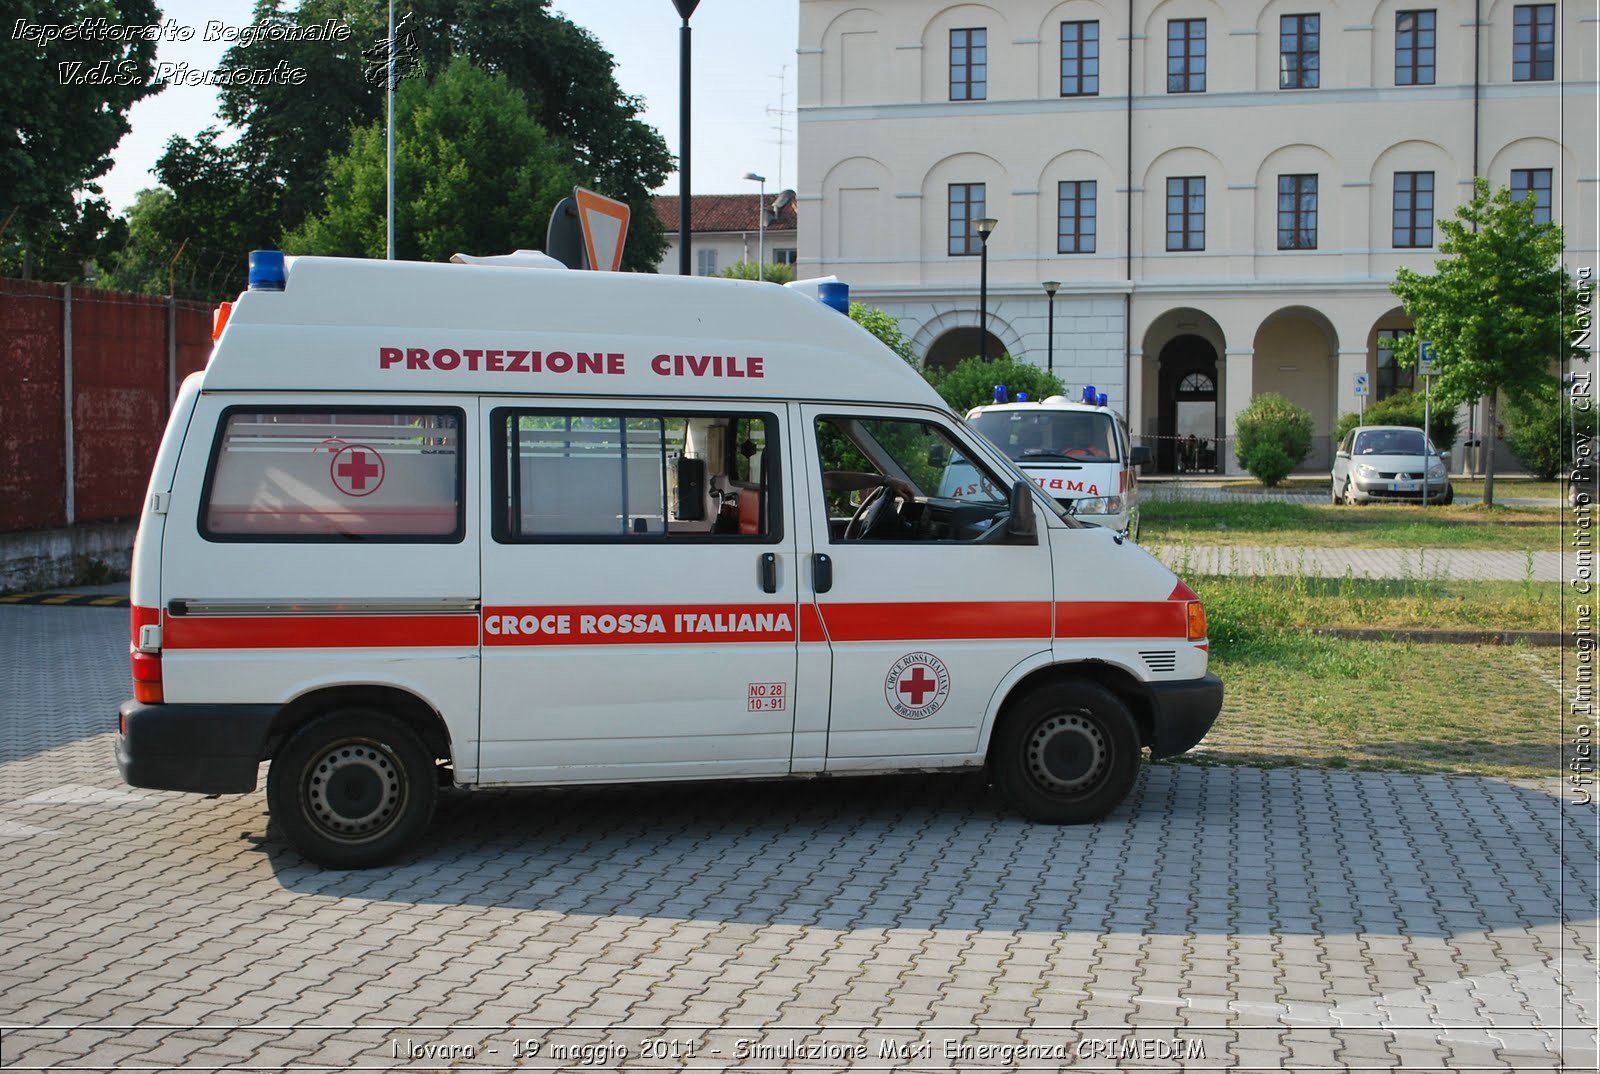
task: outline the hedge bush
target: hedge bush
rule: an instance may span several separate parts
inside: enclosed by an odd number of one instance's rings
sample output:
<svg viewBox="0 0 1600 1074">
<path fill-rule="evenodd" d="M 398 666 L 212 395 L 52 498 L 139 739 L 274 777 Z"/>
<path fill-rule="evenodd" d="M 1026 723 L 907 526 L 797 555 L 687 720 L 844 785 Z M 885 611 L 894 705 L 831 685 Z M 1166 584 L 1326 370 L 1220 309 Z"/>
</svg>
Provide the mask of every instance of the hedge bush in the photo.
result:
<svg viewBox="0 0 1600 1074">
<path fill-rule="evenodd" d="M 1574 427 L 1587 433 L 1592 446 L 1600 415 L 1600 401 L 1590 397 L 1584 409 L 1571 408 L 1566 394 L 1558 389 L 1521 399 L 1508 399 L 1504 410 L 1507 426 L 1506 440 L 1514 454 L 1534 475 L 1543 480 L 1552 480 L 1574 467 Z M 1595 447 L 1591 447 L 1588 459 L 1593 461 Z"/>
<path fill-rule="evenodd" d="M 1403 391 L 1367 406 L 1364 421 L 1358 413 L 1347 413 L 1341 416 L 1335 428 L 1334 439 L 1336 444 L 1342 442 L 1345 435 L 1359 424 L 1370 425 L 1393 425 L 1423 428 L 1426 398 L 1409 391 Z M 1429 438 L 1440 451 L 1448 451 L 1455 442 L 1459 433 L 1459 426 L 1455 407 L 1443 405 L 1435 399 L 1430 417 Z"/>
<path fill-rule="evenodd" d="M 944 400 L 960 415 L 972 407 L 993 402 L 995 385 L 1007 386 L 1009 401 L 1015 401 L 1019 392 L 1026 392 L 1030 400 L 1039 400 L 1050 396 L 1066 394 L 1065 385 L 1058 376 L 1036 365 L 1015 361 L 1008 355 L 987 363 L 979 356 L 962 359 L 952 370 L 923 369 L 924 376 Z"/>
<path fill-rule="evenodd" d="M 1313 423 L 1310 412 L 1292 403 L 1274 392 L 1255 396 L 1237 419 L 1235 453 L 1246 470 L 1268 487 L 1276 486 L 1310 453 Z"/>
</svg>

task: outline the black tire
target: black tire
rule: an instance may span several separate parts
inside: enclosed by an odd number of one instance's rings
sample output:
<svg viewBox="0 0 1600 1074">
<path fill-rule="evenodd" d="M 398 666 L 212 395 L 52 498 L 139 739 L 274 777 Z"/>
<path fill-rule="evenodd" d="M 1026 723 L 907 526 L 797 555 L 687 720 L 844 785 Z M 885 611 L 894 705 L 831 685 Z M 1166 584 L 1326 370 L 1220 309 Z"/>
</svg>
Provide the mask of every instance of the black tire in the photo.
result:
<svg viewBox="0 0 1600 1074">
<path fill-rule="evenodd" d="M 266 790 L 271 817 L 292 846 L 310 861 L 328 868 L 361 869 L 387 863 L 421 834 L 431 820 L 438 792 L 434 758 L 413 731 L 401 721 L 376 710 L 344 708 L 315 719 L 294 734 L 271 761 Z"/>
<path fill-rule="evenodd" d="M 1446 506 L 1452 505 L 1454 499 L 1453 486 L 1447 488 L 1445 495 L 1440 501 L 1441 505 Z"/>
<path fill-rule="evenodd" d="M 1004 715 L 995 733 L 990 756 L 995 783 L 1011 805 L 1031 820 L 1051 824 L 1077 824 L 1098 820 L 1120 804 L 1131 790 L 1138 776 L 1141 748 L 1136 728 L 1129 710 L 1112 692 L 1094 683 L 1076 680 L 1042 687 L 1018 700 Z"/>
</svg>

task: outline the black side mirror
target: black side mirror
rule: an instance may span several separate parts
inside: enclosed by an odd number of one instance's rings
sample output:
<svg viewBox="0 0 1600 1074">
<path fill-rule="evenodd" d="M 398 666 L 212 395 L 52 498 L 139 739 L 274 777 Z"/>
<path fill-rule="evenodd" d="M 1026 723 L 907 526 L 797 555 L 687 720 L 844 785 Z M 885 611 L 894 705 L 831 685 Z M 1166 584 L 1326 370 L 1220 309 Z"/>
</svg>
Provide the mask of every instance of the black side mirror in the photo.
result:
<svg viewBox="0 0 1600 1074">
<path fill-rule="evenodd" d="M 1152 461 L 1152 453 L 1150 447 L 1143 445 L 1130 447 L 1130 461 L 1133 466 L 1140 466 L 1148 464 Z"/>
<path fill-rule="evenodd" d="M 1010 490 L 1007 529 L 1008 535 L 1015 538 L 1031 539 L 1037 535 L 1037 525 L 1034 511 L 1033 494 L 1029 483 L 1025 481 L 1015 481 Z"/>
<path fill-rule="evenodd" d="M 930 466 L 941 469 L 945 467 L 946 463 L 946 449 L 944 444 L 940 443 L 935 443 L 929 449 L 927 455 L 927 461 Z"/>
</svg>

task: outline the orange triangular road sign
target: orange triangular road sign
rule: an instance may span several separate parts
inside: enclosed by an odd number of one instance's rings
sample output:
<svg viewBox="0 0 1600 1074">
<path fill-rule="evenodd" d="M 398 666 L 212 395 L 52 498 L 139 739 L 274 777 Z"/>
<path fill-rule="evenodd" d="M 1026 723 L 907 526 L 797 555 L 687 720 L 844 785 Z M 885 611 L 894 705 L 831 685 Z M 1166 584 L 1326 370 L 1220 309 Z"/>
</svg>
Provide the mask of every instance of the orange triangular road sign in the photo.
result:
<svg viewBox="0 0 1600 1074">
<path fill-rule="evenodd" d="M 620 266 L 631 210 L 626 203 L 605 197 L 580 187 L 574 187 L 574 195 L 589 263 L 592 269 L 603 271 L 617 271 Z"/>
</svg>

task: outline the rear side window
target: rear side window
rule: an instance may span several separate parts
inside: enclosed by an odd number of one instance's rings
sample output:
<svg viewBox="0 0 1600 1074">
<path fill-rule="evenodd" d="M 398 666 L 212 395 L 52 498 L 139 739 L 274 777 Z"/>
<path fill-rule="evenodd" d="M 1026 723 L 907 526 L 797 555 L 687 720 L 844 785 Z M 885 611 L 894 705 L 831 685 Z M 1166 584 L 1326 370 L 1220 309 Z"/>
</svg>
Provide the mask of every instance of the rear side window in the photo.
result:
<svg viewBox="0 0 1600 1074">
<path fill-rule="evenodd" d="M 202 537 L 215 541 L 377 541 L 457 542 L 464 536 L 462 412 L 451 409 L 386 410 L 233 407 L 222 415 L 203 491 L 199 518 Z"/>
<path fill-rule="evenodd" d="M 782 536 L 777 494 L 776 419 L 766 414 L 661 414 L 646 412 L 569 412 L 498 410 L 493 414 L 496 464 L 493 476 L 496 504 L 494 535 L 499 542 L 740 539 L 770 541 Z"/>
</svg>

